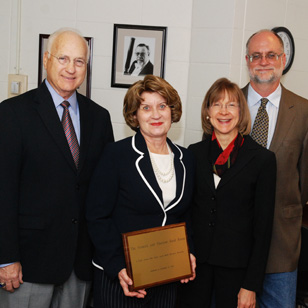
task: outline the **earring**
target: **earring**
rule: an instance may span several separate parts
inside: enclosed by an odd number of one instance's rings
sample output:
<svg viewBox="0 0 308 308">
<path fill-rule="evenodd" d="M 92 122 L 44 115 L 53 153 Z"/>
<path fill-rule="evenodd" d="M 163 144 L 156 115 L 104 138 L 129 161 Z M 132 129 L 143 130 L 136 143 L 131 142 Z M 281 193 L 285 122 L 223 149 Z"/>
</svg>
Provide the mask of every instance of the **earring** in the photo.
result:
<svg viewBox="0 0 308 308">
<path fill-rule="evenodd" d="M 209 120 L 211 118 L 208 116 L 206 116 L 206 119 Z"/>
</svg>

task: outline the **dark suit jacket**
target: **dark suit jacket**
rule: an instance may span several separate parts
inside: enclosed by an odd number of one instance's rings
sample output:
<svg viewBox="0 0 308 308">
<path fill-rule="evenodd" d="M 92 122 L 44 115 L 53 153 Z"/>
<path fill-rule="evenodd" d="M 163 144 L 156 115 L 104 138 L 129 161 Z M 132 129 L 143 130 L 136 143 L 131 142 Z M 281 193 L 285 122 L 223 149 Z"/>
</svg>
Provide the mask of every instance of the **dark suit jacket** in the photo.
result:
<svg viewBox="0 0 308 308">
<path fill-rule="evenodd" d="M 77 93 L 80 115 L 80 164 L 77 172 L 63 129 L 49 91 L 44 82 L 39 88 L 0 103 L 0 225 L 2 230 L 0 234 L 0 264 L 17 261 L 21 262 L 24 281 L 39 283 L 59 284 L 67 280 L 73 269 L 79 278 L 83 280 L 91 280 L 91 270 L 92 248 L 86 228 L 84 209 L 84 204 L 90 178 L 106 143 L 113 141 L 113 135 L 109 113 L 89 99 Z"/>
<path fill-rule="evenodd" d="M 142 75 L 153 74 L 153 70 L 154 68 L 153 64 L 149 61 L 148 62 L 144 67 L 139 74 L 140 75 Z M 131 66 L 129 70 L 129 74 L 132 74 L 135 68 L 137 61 L 134 61 Z"/>
<path fill-rule="evenodd" d="M 156 180 L 150 160 L 148 151 L 143 135 L 139 131 L 134 137 L 130 137 L 107 146 L 91 181 L 87 203 L 87 216 L 90 235 L 95 247 L 94 263 L 103 268 L 109 277 L 115 278 L 120 270 L 126 267 L 125 263 L 121 233 L 187 221 L 188 209 L 191 200 L 193 185 L 193 161 L 192 154 L 185 149 L 174 144 L 168 139 L 168 143 L 175 156 L 174 161 L 176 176 L 176 198 L 164 209 L 162 198 L 162 192 Z"/>
<path fill-rule="evenodd" d="M 196 159 L 196 172 L 195 183 L 196 187 L 192 204 L 192 216 L 193 238 L 195 249 L 195 255 L 198 263 L 206 262 L 213 265 L 232 268 L 247 268 L 246 276 L 242 287 L 250 290 L 257 291 L 261 290 L 268 254 L 272 225 L 274 206 L 276 168 L 275 155 L 253 141 L 250 136 L 246 136 L 235 163 L 222 177 L 216 190 L 214 184 L 212 166 L 210 161 L 209 150 L 211 139 L 207 135 L 206 139 L 189 147 Z"/>
<path fill-rule="evenodd" d="M 308 101 L 305 99 L 289 91 L 282 86 L 282 92 L 276 127 L 271 144 L 269 149 L 275 153 L 277 161 L 277 175 L 276 196 L 274 220 L 272 238 L 267 267 L 267 273 L 274 273 L 294 271 L 297 267 L 300 251 L 300 241 L 302 218 L 302 210 L 308 199 Z M 248 85 L 242 90 L 247 99 L 248 90 Z"/>
</svg>

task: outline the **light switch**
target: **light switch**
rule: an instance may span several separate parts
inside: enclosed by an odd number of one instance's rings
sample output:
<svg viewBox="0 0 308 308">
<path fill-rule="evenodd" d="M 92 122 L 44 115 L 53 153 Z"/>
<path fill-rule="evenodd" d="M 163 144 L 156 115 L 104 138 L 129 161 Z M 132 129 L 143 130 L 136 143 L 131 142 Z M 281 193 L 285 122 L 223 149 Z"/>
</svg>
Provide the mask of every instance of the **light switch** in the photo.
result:
<svg viewBox="0 0 308 308">
<path fill-rule="evenodd" d="M 28 87 L 28 77 L 27 75 L 15 74 L 9 74 L 8 77 L 8 98 L 21 94 L 27 91 Z"/>
<path fill-rule="evenodd" d="M 11 94 L 19 94 L 20 82 L 14 81 L 12 81 L 11 86 Z"/>
</svg>

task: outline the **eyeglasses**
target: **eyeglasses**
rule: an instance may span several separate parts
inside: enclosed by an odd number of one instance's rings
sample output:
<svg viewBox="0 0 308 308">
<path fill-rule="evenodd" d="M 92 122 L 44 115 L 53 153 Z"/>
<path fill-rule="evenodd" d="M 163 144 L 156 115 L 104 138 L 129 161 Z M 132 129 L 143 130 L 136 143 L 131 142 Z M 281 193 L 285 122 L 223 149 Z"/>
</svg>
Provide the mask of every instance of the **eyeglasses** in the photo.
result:
<svg viewBox="0 0 308 308">
<path fill-rule="evenodd" d="M 223 104 L 219 102 L 215 102 L 209 107 L 216 111 L 220 111 L 222 109 L 227 109 L 229 111 L 233 111 L 238 110 L 236 109 L 240 107 L 239 106 L 237 103 L 232 102 L 225 104 Z"/>
<path fill-rule="evenodd" d="M 147 54 L 144 52 L 136 52 L 136 54 L 135 52 L 136 56 L 144 56 Z"/>
<path fill-rule="evenodd" d="M 68 65 L 71 61 L 71 59 L 67 56 L 56 56 L 48 52 L 50 55 L 57 59 L 60 64 L 64 66 Z M 86 65 L 87 63 L 84 59 L 80 58 L 75 58 L 74 60 L 73 58 L 74 65 L 78 67 L 82 67 Z"/>
<path fill-rule="evenodd" d="M 145 112 L 152 112 L 154 110 L 154 106 L 152 106 L 145 104 L 140 104 L 139 109 Z M 164 111 L 170 106 L 166 105 L 168 104 L 162 103 L 156 106 L 156 110 L 160 112 Z"/>
<path fill-rule="evenodd" d="M 261 53 L 255 53 L 251 55 L 247 55 L 247 56 L 249 59 L 249 61 L 255 63 L 261 61 L 264 56 L 268 62 L 274 62 L 278 60 L 283 54 L 284 53 L 278 54 L 273 52 L 269 52 L 263 56 Z"/>
</svg>

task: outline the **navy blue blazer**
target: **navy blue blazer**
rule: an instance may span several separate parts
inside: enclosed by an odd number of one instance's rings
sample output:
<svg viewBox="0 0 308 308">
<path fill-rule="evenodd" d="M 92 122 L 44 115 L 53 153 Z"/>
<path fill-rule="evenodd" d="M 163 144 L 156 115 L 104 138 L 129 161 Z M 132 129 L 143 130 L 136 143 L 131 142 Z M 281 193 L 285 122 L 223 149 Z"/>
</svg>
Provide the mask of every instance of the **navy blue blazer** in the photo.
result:
<svg viewBox="0 0 308 308">
<path fill-rule="evenodd" d="M 85 202 L 89 181 L 106 143 L 113 141 L 113 135 L 109 112 L 88 98 L 77 93 L 77 97 L 80 114 L 80 158 L 78 171 L 76 168 L 65 136 L 63 128 L 49 91 L 44 81 L 38 88 L 0 103 L 0 225 L 2 230 L 0 234 L 0 264 L 21 261 L 24 281 L 37 283 L 60 284 L 66 281 L 74 270 L 77 276 L 83 280 L 92 280 L 92 268 L 93 248 L 87 230 L 85 215 Z"/>
<path fill-rule="evenodd" d="M 87 215 L 89 232 L 95 248 L 94 264 L 102 267 L 110 278 L 115 278 L 120 271 L 126 267 L 125 262 L 121 233 L 166 225 L 186 221 L 189 225 L 189 209 L 193 188 L 193 156 L 189 151 L 172 143 L 168 138 L 167 141 L 174 155 L 174 162 L 176 177 L 176 197 L 165 209 L 163 203 L 162 192 L 156 179 L 151 163 L 146 143 L 141 133 L 137 131 L 136 135 L 107 146 L 97 167 L 90 184 L 87 205 Z"/>
<path fill-rule="evenodd" d="M 240 149 L 235 163 L 222 177 L 216 189 L 214 184 L 212 166 L 209 153 L 211 138 L 207 137 L 204 141 L 189 146 L 189 150 L 193 152 L 196 159 L 196 174 L 195 183 L 196 187 L 192 204 L 192 216 L 193 238 L 196 259 L 198 263 L 206 262 L 213 265 L 231 268 L 246 268 L 246 276 L 242 287 L 249 290 L 256 291 L 261 290 L 268 255 L 271 236 L 273 218 L 275 197 L 276 169 L 276 161 L 274 153 L 260 146 L 249 136 L 245 136 L 245 141 Z"/>
</svg>

